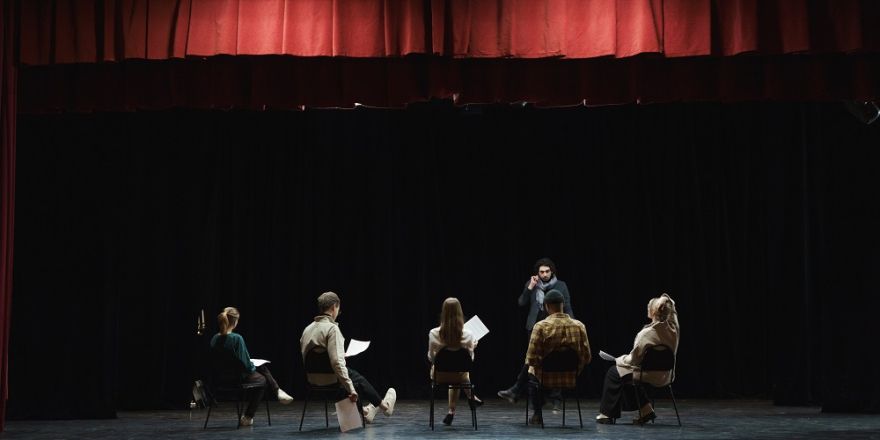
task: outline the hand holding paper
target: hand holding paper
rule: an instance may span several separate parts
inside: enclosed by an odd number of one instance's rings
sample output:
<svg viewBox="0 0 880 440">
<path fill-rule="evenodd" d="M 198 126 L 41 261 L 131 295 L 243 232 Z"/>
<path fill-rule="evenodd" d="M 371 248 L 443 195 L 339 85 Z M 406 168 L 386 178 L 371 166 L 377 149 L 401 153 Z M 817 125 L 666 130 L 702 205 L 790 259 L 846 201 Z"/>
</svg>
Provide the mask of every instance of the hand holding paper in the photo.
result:
<svg viewBox="0 0 880 440">
<path fill-rule="evenodd" d="M 362 426 L 362 422 L 360 414 L 357 409 L 357 403 L 353 402 L 350 399 L 346 398 L 336 402 L 335 406 L 341 432 L 345 432 Z"/>
<path fill-rule="evenodd" d="M 464 324 L 464 329 L 468 330 L 475 338 L 478 341 L 487 334 L 489 333 L 489 330 L 479 318 L 476 314 Z"/>
</svg>

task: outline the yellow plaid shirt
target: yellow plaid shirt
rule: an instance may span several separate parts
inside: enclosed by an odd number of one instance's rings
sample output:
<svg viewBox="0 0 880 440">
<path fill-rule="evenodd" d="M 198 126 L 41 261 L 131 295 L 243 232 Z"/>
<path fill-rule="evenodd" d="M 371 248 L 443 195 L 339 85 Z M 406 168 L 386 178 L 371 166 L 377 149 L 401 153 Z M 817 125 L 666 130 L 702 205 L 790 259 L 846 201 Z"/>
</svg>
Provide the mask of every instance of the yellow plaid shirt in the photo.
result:
<svg viewBox="0 0 880 440">
<path fill-rule="evenodd" d="M 541 381 L 541 366 L 545 355 L 553 351 L 566 347 L 575 351 L 579 356 L 578 374 L 591 360 L 591 353 L 587 333 L 584 324 L 577 320 L 570 318 L 566 313 L 556 313 L 535 324 L 531 335 L 527 353 L 525 363 L 530 366 L 529 370 Z M 549 388 L 570 388 L 576 386 L 576 375 L 571 373 L 548 373 L 544 375 L 542 385 Z"/>
</svg>

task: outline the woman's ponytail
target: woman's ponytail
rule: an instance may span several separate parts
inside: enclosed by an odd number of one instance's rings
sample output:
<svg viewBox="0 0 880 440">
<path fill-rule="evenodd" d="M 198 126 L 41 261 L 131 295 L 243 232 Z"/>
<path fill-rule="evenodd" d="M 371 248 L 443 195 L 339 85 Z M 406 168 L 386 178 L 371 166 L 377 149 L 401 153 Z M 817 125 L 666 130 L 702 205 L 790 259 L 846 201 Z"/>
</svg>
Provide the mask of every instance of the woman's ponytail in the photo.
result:
<svg viewBox="0 0 880 440">
<path fill-rule="evenodd" d="M 218 324 L 221 334 L 226 335 L 230 333 L 234 328 L 237 324 L 240 315 L 237 309 L 233 307 L 226 307 L 218 316 Z"/>
</svg>

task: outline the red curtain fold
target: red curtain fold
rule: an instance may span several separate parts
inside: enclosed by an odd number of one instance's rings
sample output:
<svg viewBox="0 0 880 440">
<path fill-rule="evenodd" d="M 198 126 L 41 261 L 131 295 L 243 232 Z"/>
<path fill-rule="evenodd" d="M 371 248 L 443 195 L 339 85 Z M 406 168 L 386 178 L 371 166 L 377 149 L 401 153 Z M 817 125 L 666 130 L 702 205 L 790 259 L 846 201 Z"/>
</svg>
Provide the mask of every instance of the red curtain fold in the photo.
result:
<svg viewBox="0 0 880 440">
<path fill-rule="evenodd" d="M 216 57 L 201 59 L 24 67 L 20 78 L 21 112 L 33 113 L 60 111 L 110 111 L 180 107 L 191 108 L 294 109 L 302 107 L 350 107 L 357 103 L 381 106 L 398 106 L 434 98 L 456 98 L 459 103 L 511 102 L 528 101 L 547 106 L 583 103 L 591 105 L 637 102 L 779 100 L 812 101 L 846 100 L 875 100 L 880 98 L 880 54 L 861 55 L 712 57 L 667 59 L 647 57 L 586 59 L 582 60 L 454 59 L 436 57 L 374 58 Z"/>
<path fill-rule="evenodd" d="M 0 433 L 5 427 L 6 404 L 8 397 L 8 350 L 12 295 L 14 223 L 16 129 L 17 95 L 17 67 L 15 62 L 16 36 L 16 25 L 13 0 L 3 0 L 0 4 L 0 66 Z"/>
<path fill-rule="evenodd" d="M 463 58 L 587 58 L 609 56 L 622 58 L 650 52 L 675 57 L 750 53 L 773 54 L 877 51 L 880 47 L 880 8 L 875 0 L 328 0 L 64 0 L 30 0 L 22 3 L 22 62 L 31 65 L 140 59 L 162 59 L 222 55 L 268 55 L 382 57 L 427 53 Z"/>
</svg>

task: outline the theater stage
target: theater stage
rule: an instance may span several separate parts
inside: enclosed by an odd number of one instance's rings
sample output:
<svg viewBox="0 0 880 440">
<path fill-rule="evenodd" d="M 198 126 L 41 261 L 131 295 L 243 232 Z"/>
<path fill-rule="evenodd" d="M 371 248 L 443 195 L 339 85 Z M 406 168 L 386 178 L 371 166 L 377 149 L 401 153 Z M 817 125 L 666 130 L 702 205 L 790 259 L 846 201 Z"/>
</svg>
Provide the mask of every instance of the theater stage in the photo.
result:
<svg viewBox="0 0 880 440">
<path fill-rule="evenodd" d="M 876 415 L 846 414 L 821 414 L 819 407 L 777 407 L 766 401 L 742 400 L 682 400 L 678 402 L 683 426 L 678 428 L 670 401 L 658 401 L 658 417 L 655 424 L 641 427 L 624 424 L 622 418 L 617 425 L 598 425 L 593 421 L 599 403 L 595 400 L 582 401 L 584 427 L 579 429 L 573 400 L 566 414 L 566 427 L 561 426 L 561 415 L 545 411 L 545 428 L 524 425 L 524 404 L 511 405 L 496 399 L 490 399 L 478 412 L 479 431 L 473 432 L 467 412 L 460 412 L 450 428 L 438 423 L 445 411 L 437 411 L 438 425 L 433 433 L 428 426 L 428 401 L 399 401 L 394 416 L 388 419 L 379 414 L 375 424 L 343 434 L 339 432 L 331 415 L 331 428 L 325 428 L 322 406 L 310 404 L 302 433 L 298 431 L 302 404 L 299 400 L 287 407 L 272 403 L 272 426 L 266 426 L 265 410 L 257 415 L 254 427 L 235 429 L 234 414 L 230 404 L 224 404 L 213 412 L 208 429 L 202 429 L 206 411 L 120 411 L 116 420 L 9 421 L 2 439 L 201 439 L 249 439 L 342 438 L 395 439 L 482 438 L 524 439 L 528 438 L 665 439 L 880 439 L 880 418 Z"/>
</svg>

